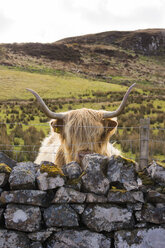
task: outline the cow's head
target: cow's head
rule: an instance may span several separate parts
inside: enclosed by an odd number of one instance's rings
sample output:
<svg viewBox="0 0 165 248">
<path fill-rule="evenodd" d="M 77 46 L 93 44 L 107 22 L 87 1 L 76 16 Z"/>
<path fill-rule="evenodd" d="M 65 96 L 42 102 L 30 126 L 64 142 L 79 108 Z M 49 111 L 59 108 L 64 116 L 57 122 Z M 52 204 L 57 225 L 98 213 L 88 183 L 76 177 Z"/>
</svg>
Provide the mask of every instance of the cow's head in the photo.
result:
<svg viewBox="0 0 165 248">
<path fill-rule="evenodd" d="M 75 161 L 80 162 L 83 156 L 88 153 L 98 153 L 108 155 L 107 150 L 107 145 L 111 136 L 113 135 L 117 127 L 117 121 L 116 117 L 121 114 L 126 104 L 127 99 L 129 94 L 131 90 L 135 84 L 133 84 L 128 90 L 123 98 L 122 102 L 117 110 L 112 112 L 100 110 L 99 111 L 85 108 L 76 110 L 72 110 L 64 113 L 55 113 L 50 111 L 42 99 L 34 90 L 28 89 L 37 99 L 44 112 L 48 117 L 52 119 L 50 123 L 52 128 L 55 133 L 58 133 L 61 139 L 61 148 L 65 157 L 66 164 L 74 160 Z"/>
</svg>

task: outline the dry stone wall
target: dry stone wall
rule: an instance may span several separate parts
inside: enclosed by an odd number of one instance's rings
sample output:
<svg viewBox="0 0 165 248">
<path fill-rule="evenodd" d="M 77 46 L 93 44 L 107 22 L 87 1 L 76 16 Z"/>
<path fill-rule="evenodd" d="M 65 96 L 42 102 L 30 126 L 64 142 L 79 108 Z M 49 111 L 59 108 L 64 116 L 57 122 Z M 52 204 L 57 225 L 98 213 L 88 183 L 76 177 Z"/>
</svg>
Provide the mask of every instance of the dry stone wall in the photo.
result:
<svg viewBox="0 0 165 248">
<path fill-rule="evenodd" d="M 13 164 L 13 160 L 10 168 L 10 159 L 8 158 L 4 164 L 3 154 L 1 154 L 0 167 L 0 248 L 115 248 L 165 248 L 165 170 L 164 165 L 154 162 L 147 168 L 142 171 L 138 172 L 138 165 L 131 160 L 126 159 L 122 157 L 112 157 L 110 158 L 96 154 L 85 155 L 81 166 L 75 162 L 63 166 L 62 170 L 58 170 L 53 163 L 43 162 L 41 166 L 35 164 L 31 162 L 17 163 Z"/>
</svg>

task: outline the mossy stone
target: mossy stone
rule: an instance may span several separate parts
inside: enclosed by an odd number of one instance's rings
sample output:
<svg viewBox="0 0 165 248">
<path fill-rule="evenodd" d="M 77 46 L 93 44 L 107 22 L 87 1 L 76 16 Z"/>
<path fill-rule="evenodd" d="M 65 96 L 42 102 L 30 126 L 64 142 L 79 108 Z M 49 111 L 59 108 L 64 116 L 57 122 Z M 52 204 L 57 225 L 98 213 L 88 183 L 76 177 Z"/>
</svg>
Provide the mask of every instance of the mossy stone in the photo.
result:
<svg viewBox="0 0 165 248">
<path fill-rule="evenodd" d="M 45 172 L 49 175 L 47 176 L 54 177 L 57 175 L 59 175 L 64 176 L 64 175 L 61 169 L 55 165 L 50 165 L 49 163 L 47 164 L 43 163 L 45 164 L 41 164 L 40 171 L 41 173 L 45 173 Z"/>
<path fill-rule="evenodd" d="M 0 173 L 3 173 L 10 174 L 10 173 L 12 170 L 9 166 L 4 163 L 0 163 Z"/>
<path fill-rule="evenodd" d="M 134 160 L 124 157 L 120 155 L 121 156 L 115 156 L 115 158 L 119 161 L 117 162 L 122 162 L 123 163 L 124 161 L 124 165 L 129 166 L 130 166 L 134 165 L 135 167 L 136 163 Z"/>
<path fill-rule="evenodd" d="M 128 191 L 124 189 L 119 189 L 114 186 L 112 186 L 112 189 L 111 187 L 110 192 L 115 192 L 126 193 Z"/>
<path fill-rule="evenodd" d="M 139 177 L 142 181 L 143 185 L 155 185 L 155 182 L 154 181 L 150 176 L 146 175 L 145 171 L 139 171 L 138 174 Z"/>
</svg>

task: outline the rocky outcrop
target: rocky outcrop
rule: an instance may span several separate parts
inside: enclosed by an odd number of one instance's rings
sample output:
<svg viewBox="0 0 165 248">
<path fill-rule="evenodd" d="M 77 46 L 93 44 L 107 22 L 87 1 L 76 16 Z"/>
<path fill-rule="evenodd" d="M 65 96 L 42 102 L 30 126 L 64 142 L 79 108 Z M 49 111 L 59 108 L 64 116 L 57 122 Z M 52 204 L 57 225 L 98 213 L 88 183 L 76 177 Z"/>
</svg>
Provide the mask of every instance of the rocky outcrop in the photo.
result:
<svg viewBox="0 0 165 248">
<path fill-rule="evenodd" d="M 142 248 L 164 248 L 165 236 L 165 195 L 163 175 L 165 172 L 165 168 L 160 164 L 154 162 L 143 171 L 137 172 L 137 166 L 134 161 L 119 157 L 114 156 L 110 158 L 96 154 L 84 155 L 81 166 L 74 162 L 63 166 L 61 171 L 54 165 L 48 162 L 38 166 L 30 162 L 18 163 L 12 169 L 2 161 L 0 161 L 0 236 L 0 247 L 9 248 L 19 248 L 17 247 L 36 248 L 89 248 Z"/>
<path fill-rule="evenodd" d="M 121 47 L 127 50 L 132 50 L 138 53 L 146 55 L 164 55 L 165 53 L 165 29 L 143 29 L 145 30 L 127 31 L 111 31 L 100 33 L 81 36 L 77 37 L 73 37 L 64 39 L 57 43 L 70 44 L 74 43 L 83 44 L 89 44 L 87 45 L 93 44 L 116 45 L 117 47 Z"/>
<path fill-rule="evenodd" d="M 140 53 L 144 55 L 164 55 L 165 53 L 165 30 L 163 29 L 151 29 L 147 30 L 139 30 L 134 32 L 130 32 L 130 34 L 124 38 L 122 42 L 121 40 L 121 46 L 124 48 L 130 49 L 138 53 Z"/>
</svg>

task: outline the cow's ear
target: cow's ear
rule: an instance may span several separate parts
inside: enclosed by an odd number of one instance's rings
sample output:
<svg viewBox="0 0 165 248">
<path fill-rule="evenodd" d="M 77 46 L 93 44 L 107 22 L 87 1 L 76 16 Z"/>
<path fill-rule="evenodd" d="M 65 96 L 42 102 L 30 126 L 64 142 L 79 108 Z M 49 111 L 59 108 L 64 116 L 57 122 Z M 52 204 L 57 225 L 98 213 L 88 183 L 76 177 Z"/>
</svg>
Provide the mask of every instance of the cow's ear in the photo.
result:
<svg viewBox="0 0 165 248">
<path fill-rule="evenodd" d="M 103 120 L 104 130 L 105 134 L 109 134 L 110 136 L 114 134 L 118 125 L 117 118 L 112 118 L 114 119 L 105 119 Z"/>
<path fill-rule="evenodd" d="M 54 132 L 59 133 L 61 133 L 63 125 L 63 120 L 55 119 L 57 120 L 51 120 L 50 123 L 51 127 L 52 127 Z"/>
</svg>

